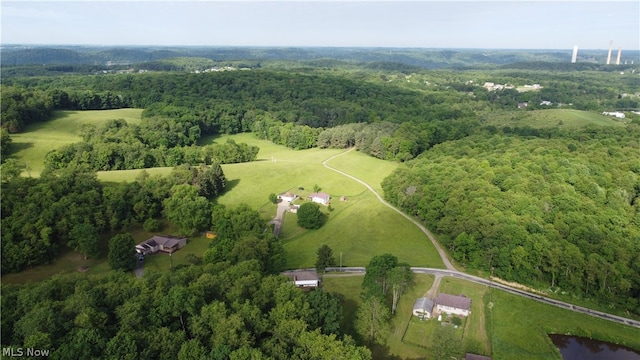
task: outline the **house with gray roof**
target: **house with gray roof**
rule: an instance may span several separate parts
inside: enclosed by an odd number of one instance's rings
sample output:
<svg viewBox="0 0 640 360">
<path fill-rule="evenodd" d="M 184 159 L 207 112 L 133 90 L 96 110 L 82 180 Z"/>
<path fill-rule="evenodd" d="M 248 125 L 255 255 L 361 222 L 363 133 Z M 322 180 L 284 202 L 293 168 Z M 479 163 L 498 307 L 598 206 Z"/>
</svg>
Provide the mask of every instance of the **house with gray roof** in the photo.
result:
<svg viewBox="0 0 640 360">
<path fill-rule="evenodd" d="M 433 300 L 428 298 L 424 297 L 422 298 L 418 298 L 415 302 L 413 308 L 413 315 L 418 317 L 421 319 L 427 319 L 431 318 L 433 312 L 434 304 Z"/>
<path fill-rule="evenodd" d="M 471 299 L 467 297 L 440 293 L 435 299 L 436 309 L 437 311 L 455 315 L 467 316 L 470 314 L 471 304 Z"/>
<path fill-rule="evenodd" d="M 161 251 L 161 252 L 172 253 L 186 245 L 187 238 L 177 237 L 175 236 L 165 235 L 163 236 L 155 236 L 139 244 L 135 247 L 137 253 L 144 255 L 154 254 L 155 253 Z"/>
</svg>

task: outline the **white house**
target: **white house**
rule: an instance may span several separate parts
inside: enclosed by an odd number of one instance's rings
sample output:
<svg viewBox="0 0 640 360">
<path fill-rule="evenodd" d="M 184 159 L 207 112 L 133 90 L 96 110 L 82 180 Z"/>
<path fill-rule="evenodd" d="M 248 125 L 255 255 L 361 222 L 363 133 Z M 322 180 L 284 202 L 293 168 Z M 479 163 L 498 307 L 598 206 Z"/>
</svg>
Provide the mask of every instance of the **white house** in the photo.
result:
<svg viewBox="0 0 640 360">
<path fill-rule="evenodd" d="M 542 105 L 547 106 L 551 106 L 552 104 L 552 102 L 548 101 L 544 100 L 546 101 L 543 101 L 539 104 Z"/>
<path fill-rule="evenodd" d="M 437 310 L 444 313 L 456 315 L 467 316 L 470 314 L 471 304 L 471 299 L 463 296 L 458 296 L 440 293 L 434 301 Z"/>
<path fill-rule="evenodd" d="M 284 272 L 281 274 L 291 278 L 296 286 L 302 288 L 314 288 L 318 287 L 320 282 L 319 278 L 315 269 L 309 270 L 301 270 Z"/>
<path fill-rule="evenodd" d="M 615 112 L 603 112 L 602 115 L 609 116 L 614 116 L 614 117 L 623 119 L 625 118 L 625 114 L 623 112 L 619 112 L 617 111 Z"/>
<path fill-rule="evenodd" d="M 328 205 L 330 200 L 330 195 L 329 195 L 325 193 L 312 193 L 308 196 L 311 200 L 311 201 L 324 205 Z"/>
<path fill-rule="evenodd" d="M 434 306 L 434 302 L 430 299 L 424 297 L 422 298 L 418 298 L 415 302 L 413 308 L 413 315 L 418 317 L 421 319 L 427 319 L 431 318 L 433 311 Z"/>
<path fill-rule="evenodd" d="M 283 201 L 290 202 L 296 199 L 297 197 L 297 195 L 290 192 L 286 192 L 278 195 L 278 199 L 280 199 Z"/>
</svg>

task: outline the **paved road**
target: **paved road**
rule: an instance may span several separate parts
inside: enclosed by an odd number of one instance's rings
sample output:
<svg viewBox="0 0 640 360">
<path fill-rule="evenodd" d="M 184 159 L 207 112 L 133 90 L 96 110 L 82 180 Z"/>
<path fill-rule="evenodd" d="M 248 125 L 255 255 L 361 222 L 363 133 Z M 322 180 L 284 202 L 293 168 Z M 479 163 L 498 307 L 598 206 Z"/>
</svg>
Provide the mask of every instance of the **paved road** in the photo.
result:
<svg viewBox="0 0 640 360">
<path fill-rule="evenodd" d="M 322 165 L 327 168 L 351 179 L 363 185 L 375 195 L 381 203 L 392 209 L 410 221 L 424 233 L 427 235 L 438 252 L 447 269 L 452 270 L 457 270 L 449 260 L 445 252 L 444 252 L 435 238 L 424 226 L 414 219 L 395 207 L 384 200 L 381 195 L 376 192 L 371 186 L 362 180 L 344 172 L 327 165 L 327 162 L 337 157 L 348 153 L 354 150 L 356 148 L 352 148 L 347 151 L 333 156 L 323 161 Z"/>
<path fill-rule="evenodd" d="M 561 301 L 535 294 L 486 279 L 453 270 L 449 270 L 429 268 L 411 267 L 412 272 L 422 274 L 430 274 L 438 276 L 449 276 L 462 279 L 494 288 L 541 302 L 547 304 L 596 317 L 607 320 L 635 327 L 640 329 L 640 321 L 598 311 L 575 305 Z M 351 274 L 365 274 L 365 267 L 332 267 L 325 270 L 329 272 L 339 272 Z"/>
</svg>

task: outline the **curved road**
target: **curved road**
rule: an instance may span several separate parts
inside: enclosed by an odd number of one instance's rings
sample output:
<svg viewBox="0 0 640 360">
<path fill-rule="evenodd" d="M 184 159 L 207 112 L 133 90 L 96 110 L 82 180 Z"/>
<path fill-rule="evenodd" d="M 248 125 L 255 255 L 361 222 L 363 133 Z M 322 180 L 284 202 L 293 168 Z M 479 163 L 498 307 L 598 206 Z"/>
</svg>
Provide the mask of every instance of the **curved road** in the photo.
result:
<svg viewBox="0 0 640 360">
<path fill-rule="evenodd" d="M 622 324 L 640 328 L 640 321 L 610 314 L 586 308 L 528 292 L 489 280 L 457 271 L 431 268 L 411 267 L 412 272 L 420 274 L 431 274 L 437 276 L 449 276 L 480 284 L 521 296 L 547 304 L 573 311 L 589 315 Z M 352 274 L 365 274 L 365 267 L 330 267 L 325 269 L 328 272 L 338 272 Z M 344 276 L 341 274 L 326 274 L 325 277 L 338 276 Z"/>
<path fill-rule="evenodd" d="M 330 160 L 348 153 L 356 148 L 351 148 L 349 150 L 333 156 L 323 161 L 322 165 L 327 168 L 353 180 L 363 185 L 375 195 L 380 202 L 397 212 L 417 226 L 420 230 L 424 232 L 434 245 L 447 269 L 422 268 L 412 267 L 413 273 L 432 274 L 437 276 L 450 276 L 481 284 L 517 295 L 529 298 L 540 302 L 611 321 L 635 327 L 640 329 L 640 321 L 626 318 L 582 307 L 528 292 L 489 280 L 457 271 L 441 248 L 433 235 L 420 223 L 384 200 L 371 186 L 362 180 L 342 171 L 327 165 Z M 335 267 L 325 269 L 329 271 L 353 273 L 365 273 L 365 267 Z"/>
<path fill-rule="evenodd" d="M 417 221 L 384 200 L 381 195 L 376 192 L 371 186 L 362 180 L 344 172 L 327 165 L 327 162 L 335 158 L 347 154 L 355 149 L 353 146 L 351 149 L 331 157 L 322 162 L 323 166 L 329 169 L 353 180 L 363 185 L 375 195 L 381 203 L 392 209 L 410 221 L 420 229 L 429 238 L 439 254 L 444 264 L 448 270 L 456 270 L 456 269 L 449 260 L 445 253 L 439 245 L 434 236 L 421 224 Z"/>
</svg>

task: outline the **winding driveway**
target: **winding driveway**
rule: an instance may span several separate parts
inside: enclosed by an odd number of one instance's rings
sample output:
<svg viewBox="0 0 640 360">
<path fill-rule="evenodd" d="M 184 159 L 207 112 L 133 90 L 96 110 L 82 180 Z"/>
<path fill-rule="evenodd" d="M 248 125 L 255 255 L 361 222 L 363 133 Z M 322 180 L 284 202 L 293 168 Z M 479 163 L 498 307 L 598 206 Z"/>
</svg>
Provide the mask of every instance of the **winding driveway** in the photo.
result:
<svg viewBox="0 0 640 360">
<path fill-rule="evenodd" d="M 451 276 L 505 291 L 517 295 L 532 299 L 544 303 L 577 312 L 589 315 L 611 321 L 640 328 L 640 321 L 635 320 L 602 312 L 571 304 L 528 292 L 489 280 L 457 271 L 441 248 L 433 235 L 420 223 L 384 200 L 371 186 L 362 180 L 342 171 L 329 166 L 327 163 L 336 157 L 344 155 L 356 149 L 352 148 L 349 150 L 333 156 L 323 161 L 322 165 L 327 168 L 353 180 L 363 185 L 375 195 L 381 203 L 394 210 L 413 223 L 426 234 L 437 250 L 447 270 L 431 268 L 425 268 L 411 267 L 413 273 L 432 274 L 438 279 L 443 276 Z M 327 272 L 338 272 L 354 274 L 365 274 L 365 267 L 336 267 L 326 269 Z M 432 287 L 427 293 L 432 293 L 435 289 Z M 333 276 L 328 274 L 324 276 Z"/>
<path fill-rule="evenodd" d="M 442 249 L 432 234 L 424 226 L 414 219 L 395 207 L 384 200 L 381 195 L 374 190 L 371 186 L 362 180 L 328 165 L 327 162 L 335 158 L 346 154 L 356 149 L 353 146 L 351 149 L 331 157 L 322 162 L 323 166 L 329 169 L 353 180 L 363 185 L 374 194 L 381 203 L 392 209 L 410 221 L 422 231 L 429 238 L 439 254 L 445 266 L 449 270 L 456 270 L 456 269 L 449 260 L 446 254 Z"/>
</svg>

